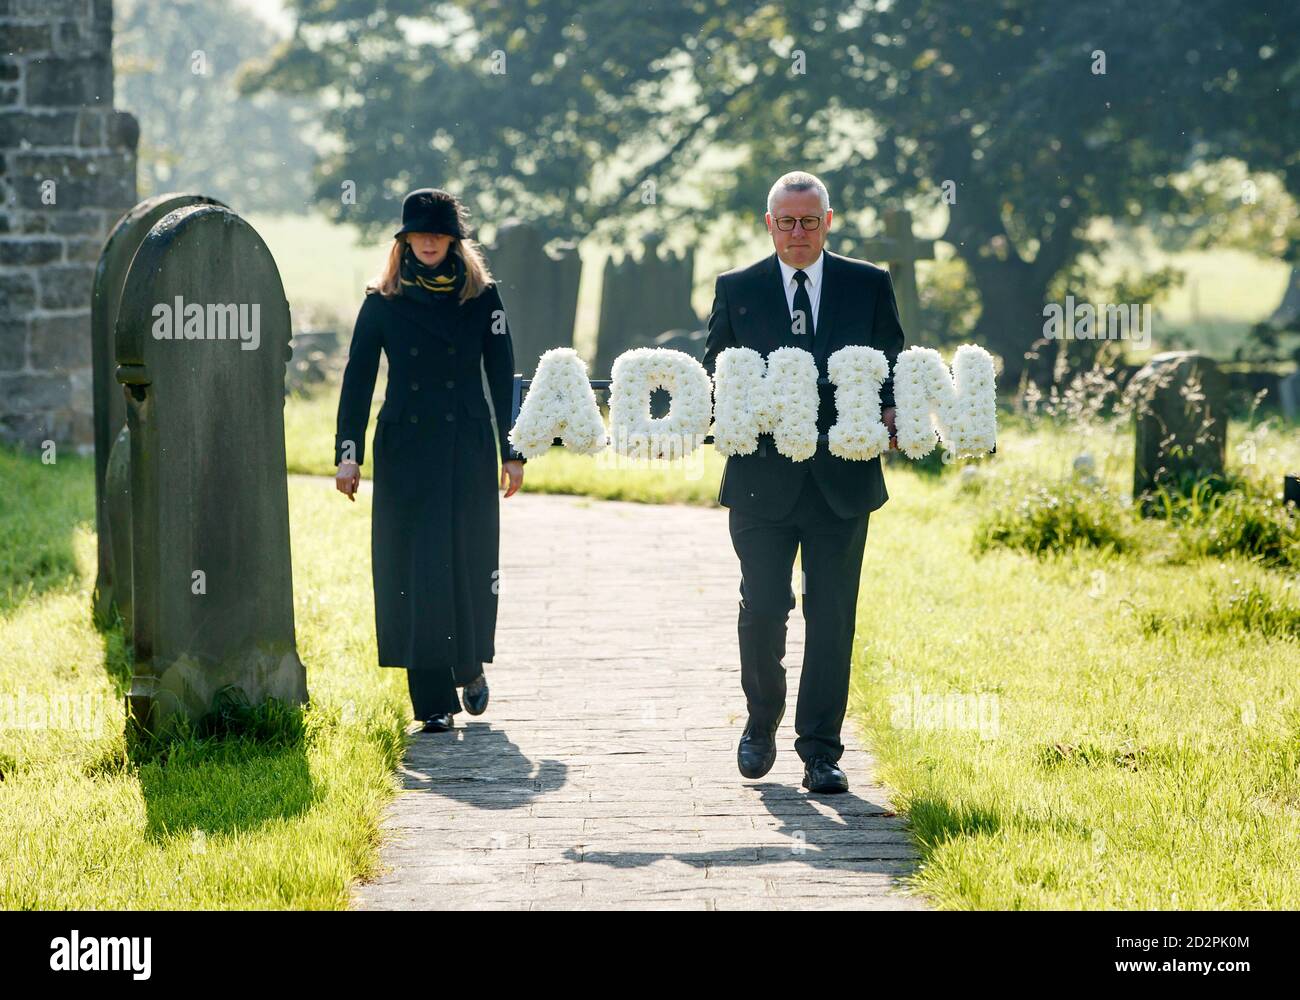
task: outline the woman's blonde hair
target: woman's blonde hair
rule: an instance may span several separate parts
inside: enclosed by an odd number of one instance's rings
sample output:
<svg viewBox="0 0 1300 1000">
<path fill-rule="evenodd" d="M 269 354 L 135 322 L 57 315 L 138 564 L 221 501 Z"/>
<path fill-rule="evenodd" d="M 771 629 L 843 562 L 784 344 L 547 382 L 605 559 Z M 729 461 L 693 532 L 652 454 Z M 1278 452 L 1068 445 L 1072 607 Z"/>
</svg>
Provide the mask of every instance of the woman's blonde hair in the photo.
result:
<svg viewBox="0 0 1300 1000">
<path fill-rule="evenodd" d="M 465 279 L 460 298 L 461 304 L 477 296 L 494 280 L 480 246 L 473 240 L 466 238 L 453 238 L 447 253 L 458 255 L 465 268 Z M 396 237 L 380 272 L 366 286 L 366 293 L 376 292 L 390 299 L 400 293 L 400 265 L 407 234 Z"/>
</svg>

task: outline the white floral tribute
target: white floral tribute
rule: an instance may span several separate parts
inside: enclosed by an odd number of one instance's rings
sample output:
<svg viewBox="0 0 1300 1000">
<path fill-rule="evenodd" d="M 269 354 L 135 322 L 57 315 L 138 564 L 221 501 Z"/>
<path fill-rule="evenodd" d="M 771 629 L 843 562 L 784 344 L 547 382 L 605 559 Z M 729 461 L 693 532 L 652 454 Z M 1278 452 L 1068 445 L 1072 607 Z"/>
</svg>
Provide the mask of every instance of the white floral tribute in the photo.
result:
<svg viewBox="0 0 1300 1000">
<path fill-rule="evenodd" d="M 715 447 L 724 455 L 752 455 L 762 433 L 772 434 L 777 451 L 794 461 L 809 460 L 817 451 L 818 369 L 813 354 L 803 348 L 781 347 L 765 357 L 750 348 L 733 347 L 719 353 L 713 381 L 715 411 L 710 413 L 710 377 L 699 362 L 684 352 L 661 348 L 634 348 L 617 357 L 612 368 L 609 441 L 583 361 L 571 347 L 547 350 L 541 358 L 508 440 L 527 459 L 546 452 L 557 437 L 578 454 L 596 454 L 610 444 L 619 455 L 634 458 L 682 458 L 698 449 L 712 420 Z M 893 371 L 898 447 L 911 459 L 923 458 L 940 440 L 953 458 L 985 455 L 997 444 L 993 357 L 983 348 L 968 344 L 957 348 L 951 372 L 936 350 L 916 346 L 900 352 Z M 828 373 L 835 388 L 837 421 L 827 435 L 829 452 L 847 460 L 871 460 L 888 448 L 888 432 L 881 420 L 880 389 L 888 374 L 888 358 L 875 348 L 852 344 L 833 353 L 828 361 Z M 650 416 L 650 396 L 655 388 L 664 388 L 673 396 L 669 414 L 661 419 Z"/>
<path fill-rule="evenodd" d="M 508 436 L 513 447 L 527 459 L 547 452 L 555 438 L 561 438 L 570 450 L 583 454 L 596 454 L 606 447 L 606 432 L 588 376 L 586 364 L 572 348 L 553 348 L 541 355 L 529 389 L 523 400 L 515 423 Z"/>
<path fill-rule="evenodd" d="M 720 453 L 727 455 L 745 455 L 755 451 L 759 434 L 771 433 L 778 452 L 797 462 L 813 457 L 817 445 L 818 371 L 813 354 L 801 348 L 783 347 L 771 352 L 766 359 L 750 348 L 728 348 L 719 354 L 715 368 L 714 444 Z"/>
<path fill-rule="evenodd" d="M 996 443 L 996 418 L 993 357 L 981 347 L 967 344 L 957 348 L 951 373 L 938 352 L 930 348 L 912 347 L 900 353 L 894 367 L 895 424 L 898 446 L 909 458 L 920 459 L 931 452 L 939 438 L 954 457 L 977 456 L 988 453 Z"/>
<path fill-rule="evenodd" d="M 613 363 L 609 404 L 611 445 L 617 454 L 633 458 L 680 459 L 696 450 L 708 434 L 711 404 L 709 375 L 698 361 L 682 351 L 663 348 L 634 348 L 619 355 Z M 663 388 L 672 395 L 668 416 L 654 419 L 650 412 L 651 393 L 655 388 Z"/>
<path fill-rule="evenodd" d="M 719 354 L 715 365 L 713 430 L 714 446 L 723 455 L 745 455 L 753 453 L 757 447 L 760 426 L 768 422 L 767 412 L 770 408 L 768 386 L 764 380 L 766 361 L 760 353 L 748 348 L 727 348 Z"/>
<path fill-rule="evenodd" d="M 850 345 L 839 349 L 829 356 L 827 367 L 830 381 L 835 385 L 836 422 L 828 431 L 828 448 L 832 454 L 844 459 L 866 461 L 879 455 L 889 447 L 889 433 L 881 418 L 880 389 L 889 372 L 888 358 L 881 351 L 866 346 Z"/>
</svg>

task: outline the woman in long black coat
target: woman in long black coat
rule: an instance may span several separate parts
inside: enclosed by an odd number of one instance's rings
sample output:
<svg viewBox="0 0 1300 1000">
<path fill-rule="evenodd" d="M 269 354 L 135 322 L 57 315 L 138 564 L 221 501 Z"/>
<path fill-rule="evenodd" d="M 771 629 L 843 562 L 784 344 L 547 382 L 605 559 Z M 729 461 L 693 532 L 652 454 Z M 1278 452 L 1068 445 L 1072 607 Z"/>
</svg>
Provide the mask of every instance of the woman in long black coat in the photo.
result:
<svg viewBox="0 0 1300 1000">
<path fill-rule="evenodd" d="M 429 731 L 448 731 L 461 707 L 455 687 L 464 686 L 465 710 L 477 715 L 487 707 L 487 688 L 482 665 L 493 660 L 498 588 L 499 516 L 498 484 L 509 483 L 507 498 L 522 484 L 523 462 L 507 441 L 512 409 L 513 352 L 503 304 L 476 244 L 468 238 L 465 211 L 453 195 L 431 188 L 409 193 L 403 204 L 403 220 L 383 272 L 370 287 L 357 317 L 339 401 L 336 442 L 337 488 L 354 500 L 381 349 L 389 361 L 386 398 L 378 414 L 373 449 L 372 561 L 379 665 L 406 668 L 414 712 Z M 495 441 L 479 364 L 486 373 L 497 424 Z"/>
</svg>

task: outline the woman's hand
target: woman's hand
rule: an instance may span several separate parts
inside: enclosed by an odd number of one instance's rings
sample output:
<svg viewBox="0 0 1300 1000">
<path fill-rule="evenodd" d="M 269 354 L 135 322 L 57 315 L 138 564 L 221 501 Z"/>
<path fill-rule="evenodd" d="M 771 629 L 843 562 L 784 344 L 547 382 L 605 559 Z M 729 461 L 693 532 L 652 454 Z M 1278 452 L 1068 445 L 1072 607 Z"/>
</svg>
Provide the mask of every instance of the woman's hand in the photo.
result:
<svg viewBox="0 0 1300 1000">
<path fill-rule="evenodd" d="M 502 463 L 500 485 L 505 488 L 508 477 L 509 486 L 504 495 L 506 499 L 516 493 L 522 485 L 524 470 L 523 465 L 520 461 L 511 460 Z"/>
<path fill-rule="evenodd" d="M 339 464 L 335 481 L 337 490 L 345 494 L 351 501 L 355 503 L 355 494 L 359 486 L 360 474 L 359 465 L 355 462 L 346 461 Z"/>
</svg>

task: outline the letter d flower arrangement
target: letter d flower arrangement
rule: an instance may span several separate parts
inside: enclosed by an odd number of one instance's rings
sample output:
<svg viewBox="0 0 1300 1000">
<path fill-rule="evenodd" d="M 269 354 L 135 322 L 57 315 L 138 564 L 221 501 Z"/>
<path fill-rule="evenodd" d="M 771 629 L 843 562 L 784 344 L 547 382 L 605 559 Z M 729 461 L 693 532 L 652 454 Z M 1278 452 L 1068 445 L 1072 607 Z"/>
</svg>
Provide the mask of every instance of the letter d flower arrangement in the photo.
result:
<svg viewBox="0 0 1300 1000">
<path fill-rule="evenodd" d="M 678 459 L 690 454 L 698 448 L 707 434 L 711 416 L 710 385 L 707 373 L 698 361 L 681 351 L 659 348 L 635 348 L 623 353 L 615 360 L 611 374 L 610 413 L 610 439 L 615 452 L 631 458 Z M 650 416 L 650 397 L 655 388 L 665 388 L 672 396 L 669 414 L 661 419 Z"/>
<path fill-rule="evenodd" d="M 588 377 L 586 364 L 572 348 L 553 348 L 542 354 L 528 392 L 524 398 L 517 419 L 509 434 L 510 444 L 527 459 L 547 452 L 555 438 L 562 438 L 566 447 L 579 454 L 596 454 L 606 447 L 606 432 Z"/>
<path fill-rule="evenodd" d="M 899 354 L 894 369 L 894 391 L 896 406 L 896 431 L 899 448 L 911 459 L 920 459 L 933 450 L 938 436 L 955 457 L 986 455 L 996 443 L 996 418 L 993 358 L 987 351 L 976 345 L 962 345 L 956 350 L 951 376 L 939 353 L 931 348 L 910 347 Z"/>
</svg>

